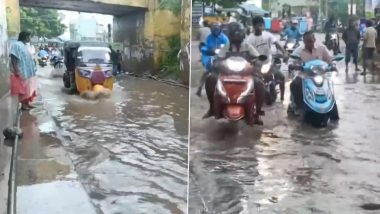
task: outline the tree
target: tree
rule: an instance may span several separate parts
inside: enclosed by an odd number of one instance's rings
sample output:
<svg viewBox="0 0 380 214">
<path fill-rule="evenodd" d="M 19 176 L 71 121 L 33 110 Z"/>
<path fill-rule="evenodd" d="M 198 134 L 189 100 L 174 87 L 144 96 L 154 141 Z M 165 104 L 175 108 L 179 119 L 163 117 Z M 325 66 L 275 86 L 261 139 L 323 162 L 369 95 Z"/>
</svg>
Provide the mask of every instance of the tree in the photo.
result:
<svg viewBox="0 0 380 214">
<path fill-rule="evenodd" d="M 21 21 L 21 30 L 31 31 L 33 35 L 40 37 L 48 37 L 46 38 L 56 37 L 63 34 L 66 28 L 66 27 L 62 22 L 61 18 L 56 10 L 36 8 L 30 8 L 22 7 L 20 11 Z"/>
<path fill-rule="evenodd" d="M 206 4 L 214 3 L 219 5 L 225 8 L 230 8 L 238 6 L 239 4 L 246 1 L 247 0 L 203 0 L 200 2 L 208 3 Z"/>
</svg>

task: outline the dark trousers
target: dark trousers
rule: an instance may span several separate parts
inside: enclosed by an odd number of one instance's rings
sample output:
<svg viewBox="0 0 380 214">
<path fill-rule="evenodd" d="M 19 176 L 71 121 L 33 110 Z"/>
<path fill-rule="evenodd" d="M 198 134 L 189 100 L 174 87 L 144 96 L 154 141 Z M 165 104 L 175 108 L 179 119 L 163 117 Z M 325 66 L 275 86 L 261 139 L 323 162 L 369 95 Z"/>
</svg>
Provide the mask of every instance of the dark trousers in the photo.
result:
<svg viewBox="0 0 380 214">
<path fill-rule="evenodd" d="M 302 83 L 302 79 L 300 77 L 296 77 L 291 83 L 290 85 L 290 89 L 295 103 L 297 107 L 297 108 L 301 108 L 303 104 L 303 98 Z"/>
<path fill-rule="evenodd" d="M 366 72 L 367 67 L 367 63 L 368 64 L 373 61 L 375 48 L 370 48 L 364 47 L 363 58 L 364 58 L 363 69 L 364 71 L 362 72 Z"/>
<path fill-rule="evenodd" d="M 120 74 L 122 70 L 121 67 L 121 63 L 118 63 L 117 65 L 117 69 Z"/>
<path fill-rule="evenodd" d="M 358 63 L 358 52 L 359 48 L 358 44 L 347 44 L 346 48 L 345 59 L 346 64 L 348 64 L 351 60 L 351 55 L 353 59 L 353 62 L 356 66 Z"/>
<path fill-rule="evenodd" d="M 283 74 L 279 71 L 275 71 L 277 72 L 274 72 L 275 79 L 278 83 L 280 88 L 281 98 L 282 99 L 284 98 L 285 84 L 285 78 L 284 74 Z"/>
<path fill-rule="evenodd" d="M 364 48 L 364 59 L 369 60 L 373 60 L 375 48 L 366 48 L 368 47 Z"/>
<path fill-rule="evenodd" d="M 255 78 L 254 80 L 254 84 L 256 99 L 256 109 L 258 112 L 261 111 L 263 103 L 264 103 L 265 93 L 265 86 L 263 82 L 259 79 Z"/>
</svg>

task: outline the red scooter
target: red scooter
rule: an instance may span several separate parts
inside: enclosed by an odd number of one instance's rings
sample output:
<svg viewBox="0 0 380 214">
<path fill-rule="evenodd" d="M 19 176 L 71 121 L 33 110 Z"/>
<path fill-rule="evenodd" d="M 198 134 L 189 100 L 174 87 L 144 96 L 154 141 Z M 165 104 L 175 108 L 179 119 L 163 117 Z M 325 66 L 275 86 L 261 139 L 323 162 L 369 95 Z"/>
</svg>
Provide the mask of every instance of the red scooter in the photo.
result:
<svg viewBox="0 0 380 214">
<path fill-rule="evenodd" d="M 214 85 L 216 83 L 213 100 L 214 104 L 214 115 L 216 119 L 224 118 L 230 121 L 235 121 L 244 120 L 249 125 L 253 125 L 254 123 L 256 111 L 255 105 L 255 101 L 254 78 L 253 73 L 255 68 L 253 63 L 249 62 L 241 53 L 237 54 L 228 56 L 224 59 L 219 61 L 216 67 L 217 71 L 217 75 L 214 75 Z M 258 60 L 266 60 L 266 56 L 260 56 Z M 206 83 L 206 89 L 207 87 L 207 81 Z"/>
</svg>

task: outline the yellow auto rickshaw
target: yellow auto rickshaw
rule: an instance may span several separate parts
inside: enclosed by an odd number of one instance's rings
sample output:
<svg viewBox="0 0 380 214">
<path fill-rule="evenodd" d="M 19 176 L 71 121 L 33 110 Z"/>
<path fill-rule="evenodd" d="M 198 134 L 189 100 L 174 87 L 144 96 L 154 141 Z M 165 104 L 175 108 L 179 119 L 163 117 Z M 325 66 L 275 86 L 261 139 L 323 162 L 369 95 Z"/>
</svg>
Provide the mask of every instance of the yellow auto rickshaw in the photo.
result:
<svg viewBox="0 0 380 214">
<path fill-rule="evenodd" d="M 72 92 L 77 91 L 81 96 L 84 92 L 91 91 L 98 92 L 105 88 L 112 90 L 113 86 L 112 65 L 110 56 L 111 52 L 106 43 L 92 42 L 66 42 L 64 46 L 64 54 L 65 64 L 67 69 L 63 77 L 63 83 L 66 88 L 70 88 Z"/>
</svg>

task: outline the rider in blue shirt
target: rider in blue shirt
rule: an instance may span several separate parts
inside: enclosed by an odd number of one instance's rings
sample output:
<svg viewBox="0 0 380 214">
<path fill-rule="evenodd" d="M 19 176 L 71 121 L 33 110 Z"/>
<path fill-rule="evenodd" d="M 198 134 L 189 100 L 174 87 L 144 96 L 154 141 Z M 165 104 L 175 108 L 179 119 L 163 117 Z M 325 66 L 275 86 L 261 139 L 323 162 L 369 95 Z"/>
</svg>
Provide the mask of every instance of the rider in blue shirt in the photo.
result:
<svg viewBox="0 0 380 214">
<path fill-rule="evenodd" d="M 201 96 L 201 92 L 204 84 L 206 80 L 208 74 L 211 70 L 212 60 L 215 56 L 215 50 L 218 49 L 222 48 L 222 46 L 226 46 L 229 42 L 229 40 L 227 36 L 223 33 L 222 32 L 222 28 L 220 23 L 213 23 L 211 27 L 211 33 L 207 38 L 203 47 L 201 47 L 202 59 L 202 64 L 205 68 L 206 70 L 204 74 L 202 75 L 198 89 L 196 95 Z"/>
<path fill-rule="evenodd" d="M 298 21 L 296 20 L 292 20 L 292 25 L 284 30 L 282 34 L 287 37 L 287 41 L 292 40 L 290 39 L 296 40 L 296 44 L 301 40 L 302 36 L 298 28 Z"/>
<path fill-rule="evenodd" d="M 48 52 L 42 49 L 40 49 L 40 51 L 38 53 L 38 57 L 42 58 L 45 57 L 47 58 L 49 56 Z"/>
</svg>

